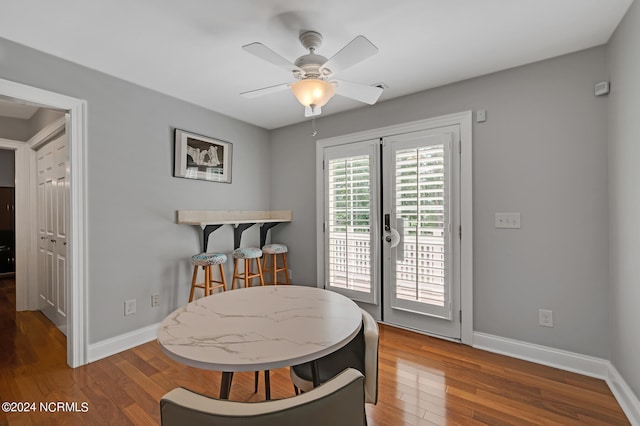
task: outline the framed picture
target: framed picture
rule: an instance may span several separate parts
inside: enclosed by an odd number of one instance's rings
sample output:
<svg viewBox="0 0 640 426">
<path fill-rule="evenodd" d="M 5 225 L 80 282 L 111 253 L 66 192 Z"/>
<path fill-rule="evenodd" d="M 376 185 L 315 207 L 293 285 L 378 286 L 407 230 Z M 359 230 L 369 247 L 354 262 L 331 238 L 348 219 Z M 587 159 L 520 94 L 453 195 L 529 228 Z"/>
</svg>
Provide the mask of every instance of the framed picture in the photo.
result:
<svg viewBox="0 0 640 426">
<path fill-rule="evenodd" d="M 232 147 L 231 143 L 184 131 L 179 129 L 175 129 L 175 159 L 174 176 L 179 177 L 227 183 L 231 183 Z"/>
</svg>

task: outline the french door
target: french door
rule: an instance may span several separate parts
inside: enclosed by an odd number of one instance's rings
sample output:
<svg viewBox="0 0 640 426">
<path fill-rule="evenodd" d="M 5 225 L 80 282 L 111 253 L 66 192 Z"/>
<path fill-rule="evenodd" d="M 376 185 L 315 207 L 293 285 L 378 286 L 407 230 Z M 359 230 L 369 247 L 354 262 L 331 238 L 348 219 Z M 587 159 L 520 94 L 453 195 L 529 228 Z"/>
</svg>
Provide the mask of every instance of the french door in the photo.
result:
<svg viewBox="0 0 640 426">
<path fill-rule="evenodd" d="M 460 129 L 457 124 L 327 147 L 323 149 L 323 275 L 325 288 L 342 293 L 359 302 L 384 322 L 457 340 L 461 339 L 460 264 Z"/>
<path fill-rule="evenodd" d="M 341 293 L 356 301 L 377 305 L 379 301 L 380 264 L 379 185 L 379 173 L 380 141 L 376 139 L 326 149 L 324 155 L 324 192 L 326 196 L 324 206 L 325 287 Z"/>
<path fill-rule="evenodd" d="M 383 173 L 384 225 L 383 266 L 384 270 L 382 316 L 385 322 L 408 327 L 453 339 L 460 339 L 460 242 L 458 230 L 460 225 L 459 192 L 459 159 L 457 146 L 459 131 L 456 126 L 442 128 L 390 137 L 383 139 Z"/>
</svg>

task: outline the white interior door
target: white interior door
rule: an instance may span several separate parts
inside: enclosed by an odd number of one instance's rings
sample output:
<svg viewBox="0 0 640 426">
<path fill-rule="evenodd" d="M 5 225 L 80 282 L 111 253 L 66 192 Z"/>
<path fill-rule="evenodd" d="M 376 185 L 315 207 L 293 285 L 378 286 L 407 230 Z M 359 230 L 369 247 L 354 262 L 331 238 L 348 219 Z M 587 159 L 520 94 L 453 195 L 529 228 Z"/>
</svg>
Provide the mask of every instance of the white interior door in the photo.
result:
<svg viewBox="0 0 640 426">
<path fill-rule="evenodd" d="M 68 301 L 66 272 L 67 246 L 67 231 L 68 215 L 67 208 L 69 187 L 68 182 L 68 161 L 66 136 L 62 135 L 38 149 L 36 154 L 37 162 L 37 197 L 39 241 L 38 256 L 39 307 L 42 311 L 62 332 L 66 334 L 67 299 Z"/>
<path fill-rule="evenodd" d="M 459 149 L 460 133 L 457 125 L 383 138 L 383 201 L 384 240 L 383 245 L 383 268 L 385 272 L 383 283 L 383 317 L 385 322 L 454 339 L 460 339 L 460 241 L 458 233 L 460 225 L 460 210 Z"/>
</svg>

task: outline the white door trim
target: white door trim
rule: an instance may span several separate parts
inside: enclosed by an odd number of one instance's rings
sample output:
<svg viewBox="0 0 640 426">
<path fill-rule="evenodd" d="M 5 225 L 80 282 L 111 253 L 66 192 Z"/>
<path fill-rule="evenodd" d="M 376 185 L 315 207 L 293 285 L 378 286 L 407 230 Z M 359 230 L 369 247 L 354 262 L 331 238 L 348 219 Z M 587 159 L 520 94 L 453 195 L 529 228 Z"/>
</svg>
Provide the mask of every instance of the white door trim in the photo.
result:
<svg viewBox="0 0 640 426">
<path fill-rule="evenodd" d="M 68 249 L 69 253 L 68 285 L 69 289 L 67 335 L 67 363 L 73 368 L 86 363 L 87 341 L 88 262 L 87 225 L 87 177 L 86 173 L 87 127 L 87 103 L 83 100 L 6 80 L 0 78 L 0 95 L 14 100 L 67 111 L 69 115 L 68 136 L 70 169 L 70 206 L 69 210 L 70 222 Z M 32 248 L 35 241 L 29 241 Z"/>
<path fill-rule="evenodd" d="M 316 143 L 316 217 L 323 217 L 324 202 L 323 195 L 323 172 L 322 168 L 323 150 L 327 147 L 423 130 L 429 128 L 458 125 L 460 129 L 461 147 L 461 156 L 460 195 L 462 235 L 461 248 L 461 308 L 462 312 L 461 331 L 461 343 L 473 345 L 473 245 L 472 178 L 472 110 L 438 117 L 375 129 L 319 140 Z M 317 282 L 320 287 L 324 281 L 324 254 L 322 221 L 318 219 L 316 224 L 317 260 Z"/>
</svg>

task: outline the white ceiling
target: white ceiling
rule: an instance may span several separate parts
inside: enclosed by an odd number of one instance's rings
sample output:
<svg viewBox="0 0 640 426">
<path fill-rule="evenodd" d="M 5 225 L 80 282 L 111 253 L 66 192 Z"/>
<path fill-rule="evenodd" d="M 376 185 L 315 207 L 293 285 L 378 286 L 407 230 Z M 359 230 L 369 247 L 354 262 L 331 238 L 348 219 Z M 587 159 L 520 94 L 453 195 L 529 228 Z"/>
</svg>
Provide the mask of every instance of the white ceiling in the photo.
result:
<svg viewBox="0 0 640 426">
<path fill-rule="evenodd" d="M 264 0 L 121 0 L 99 1 L 73 0 L 0 0 L 0 36 L 71 61 L 253 124 L 269 129 L 303 121 L 303 109 L 288 90 L 252 100 L 240 98 L 239 93 L 294 80 L 286 72 L 242 50 L 240 46 L 256 41 L 261 42 L 291 61 L 306 53 L 298 40 L 300 30 L 314 30 L 323 33 L 324 42 L 317 52 L 329 58 L 360 33 L 380 48 L 378 54 L 340 74 L 341 79 L 368 84 L 383 82 L 388 86 L 380 101 L 606 43 L 633 0 Z M 336 96 L 323 109 L 323 115 L 365 106 L 361 103 Z"/>
</svg>

